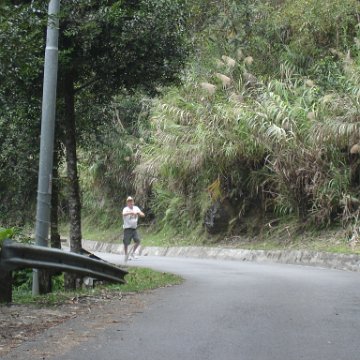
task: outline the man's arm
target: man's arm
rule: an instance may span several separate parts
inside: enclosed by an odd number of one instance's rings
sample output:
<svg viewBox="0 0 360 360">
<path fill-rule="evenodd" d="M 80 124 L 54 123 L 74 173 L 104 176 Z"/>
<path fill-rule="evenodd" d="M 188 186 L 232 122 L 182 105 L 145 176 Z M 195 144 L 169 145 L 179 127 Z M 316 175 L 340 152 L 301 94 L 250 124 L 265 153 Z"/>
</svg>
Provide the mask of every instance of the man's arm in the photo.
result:
<svg viewBox="0 0 360 360">
<path fill-rule="evenodd" d="M 135 209 L 135 213 L 139 215 L 141 217 L 145 217 L 145 215 L 138 207 Z"/>
<path fill-rule="evenodd" d="M 123 216 L 136 215 L 136 212 L 133 210 L 127 209 L 129 210 L 123 210 L 122 216 L 123 214 Z"/>
</svg>

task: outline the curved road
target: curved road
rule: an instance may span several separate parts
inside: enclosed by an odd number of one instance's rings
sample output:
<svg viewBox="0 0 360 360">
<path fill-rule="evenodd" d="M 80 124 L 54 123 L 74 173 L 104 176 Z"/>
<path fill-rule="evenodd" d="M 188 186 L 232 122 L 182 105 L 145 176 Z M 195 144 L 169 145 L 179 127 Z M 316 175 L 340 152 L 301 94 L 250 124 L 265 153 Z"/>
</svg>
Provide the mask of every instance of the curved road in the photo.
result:
<svg viewBox="0 0 360 360">
<path fill-rule="evenodd" d="M 141 359 L 168 360 L 217 360 L 221 359 L 260 360 L 356 360 L 360 358 L 360 274 L 326 269 L 276 264 L 270 265 L 229 261 L 206 260 L 182 258 L 142 257 L 137 261 L 132 263 L 137 266 L 145 266 L 182 275 L 186 280 L 183 285 L 170 288 L 157 290 L 145 311 L 135 315 L 132 322 L 121 333 L 105 330 L 99 339 L 88 344 L 85 352 L 80 349 L 72 355 L 71 360 L 90 360 L 94 359 L 119 360 Z M 120 260 L 121 256 L 107 254 L 106 258 L 114 262 Z M 68 356 L 57 359 L 69 360 Z M 97 347 L 99 341 L 103 344 Z"/>
</svg>

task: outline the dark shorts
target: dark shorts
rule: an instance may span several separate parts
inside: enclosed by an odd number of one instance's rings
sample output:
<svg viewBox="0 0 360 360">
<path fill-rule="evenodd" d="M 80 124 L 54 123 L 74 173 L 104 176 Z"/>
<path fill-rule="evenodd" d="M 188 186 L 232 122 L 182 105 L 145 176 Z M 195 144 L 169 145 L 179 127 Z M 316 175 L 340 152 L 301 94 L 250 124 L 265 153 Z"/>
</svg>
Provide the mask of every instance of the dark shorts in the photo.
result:
<svg viewBox="0 0 360 360">
<path fill-rule="evenodd" d="M 140 243 L 140 239 L 138 233 L 136 229 L 128 228 L 126 229 L 124 229 L 123 243 L 126 245 L 129 245 L 131 242 L 131 240 L 134 240 L 135 243 Z"/>
</svg>

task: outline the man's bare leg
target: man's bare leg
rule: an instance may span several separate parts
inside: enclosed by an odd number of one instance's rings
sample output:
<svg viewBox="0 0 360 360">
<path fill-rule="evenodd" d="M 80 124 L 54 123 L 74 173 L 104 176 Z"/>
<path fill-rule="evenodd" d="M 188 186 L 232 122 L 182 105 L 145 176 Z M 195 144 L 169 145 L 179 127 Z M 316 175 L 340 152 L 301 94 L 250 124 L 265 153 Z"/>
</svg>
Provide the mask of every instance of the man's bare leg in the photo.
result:
<svg viewBox="0 0 360 360">
<path fill-rule="evenodd" d="M 130 250 L 129 252 L 129 256 L 135 256 L 135 252 L 139 246 L 141 244 L 138 242 L 136 243 L 134 243 L 134 244 Z"/>
<path fill-rule="evenodd" d="M 128 250 L 128 245 L 124 244 L 124 248 L 125 258 L 125 262 L 127 262 L 129 257 Z"/>
</svg>

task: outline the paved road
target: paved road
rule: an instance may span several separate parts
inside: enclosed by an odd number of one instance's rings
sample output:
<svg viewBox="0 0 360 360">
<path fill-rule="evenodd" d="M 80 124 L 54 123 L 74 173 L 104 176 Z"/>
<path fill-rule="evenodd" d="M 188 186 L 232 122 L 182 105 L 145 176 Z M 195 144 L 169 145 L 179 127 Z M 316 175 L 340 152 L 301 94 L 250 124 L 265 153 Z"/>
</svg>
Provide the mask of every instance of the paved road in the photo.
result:
<svg viewBox="0 0 360 360">
<path fill-rule="evenodd" d="M 179 258 L 143 257 L 133 264 L 181 274 L 186 280 L 182 286 L 157 290 L 147 307 L 142 313 L 136 315 L 130 325 L 124 329 L 121 333 L 105 330 L 97 340 L 88 343 L 85 351 L 80 348 L 72 355 L 71 360 L 90 360 L 94 359 L 120 360 L 142 359 L 167 360 L 224 360 L 228 359 L 251 360 L 356 360 L 360 358 L 360 275 L 355 273 L 307 267 L 283 265 L 264 265 L 231 261 L 219 261 Z M 120 260 L 120 255 L 107 255 L 108 260 Z M 57 357 L 58 360 L 70 360 L 70 357 Z"/>
</svg>

